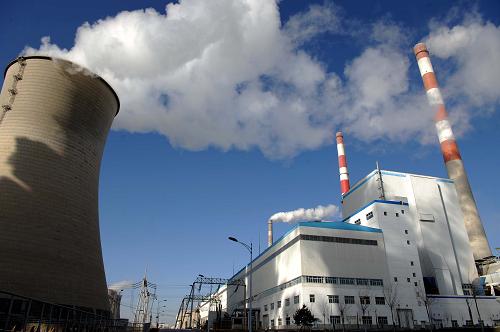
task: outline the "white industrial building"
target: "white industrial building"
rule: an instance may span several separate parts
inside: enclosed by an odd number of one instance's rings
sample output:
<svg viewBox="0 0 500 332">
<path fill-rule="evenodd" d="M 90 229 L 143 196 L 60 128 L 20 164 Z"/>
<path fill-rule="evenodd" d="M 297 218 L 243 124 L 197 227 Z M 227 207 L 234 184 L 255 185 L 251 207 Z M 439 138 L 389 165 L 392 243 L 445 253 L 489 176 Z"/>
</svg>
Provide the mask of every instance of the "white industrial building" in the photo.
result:
<svg viewBox="0 0 500 332">
<path fill-rule="evenodd" d="M 248 274 L 252 272 L 253 284 L 252 301 L 254 320 L 259 327 L 274 329 L 290 328 L 294 324 L 293 315 L 304 303 L 312 312 L 320 325 L 378 325 L 396 324 L 405 327 L 418 327 L 429 324 L 429 315 L 434 325 L 449 326 L 460 326 L 478 324 L 480 319 L 487 325 L 500 324 L 500 297 L 496 297 L 494 289 L 486 288 L 488 296 L 483 294 L 484 278 L 479 278 L 464 223 L 453 180 L 395 172 L 375 170 L 357 183 L 343 197 L 343 220 L 339 222 L 299 222 L 252 262 L 252 271 L 248 265 L 233 276 L 232 280 L 243 279 L 248 286 Z M 245 307 L 244 298 L 248 298 L 245 287 L 225 286 L 215 294 L 223 311 L 231 314 Z M 205 321 L 210 308 L 206 304 L 200 307 L 200 318 Z"/>
</svg>

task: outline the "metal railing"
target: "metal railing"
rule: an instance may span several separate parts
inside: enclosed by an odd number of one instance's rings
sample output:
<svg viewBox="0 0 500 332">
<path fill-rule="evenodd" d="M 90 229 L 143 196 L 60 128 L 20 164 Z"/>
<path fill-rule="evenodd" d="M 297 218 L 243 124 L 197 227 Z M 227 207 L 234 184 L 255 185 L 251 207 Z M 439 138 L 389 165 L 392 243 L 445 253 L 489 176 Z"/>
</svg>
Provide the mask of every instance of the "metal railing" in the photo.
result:
<svg viewBox="0 0 500 332">
<path fill-rule="evenodd" d="M 74 332 L 123 332 L 127 330 L 128 319 L 110 319 L 109 312 L 103 311 L 95 311 L 87 308 L 83 308 L 72 306 L 67 306 L 45 302 L 39 300 L 17 295 L 9 292 L 0 291 L 0 332 Z"/>
</svg>

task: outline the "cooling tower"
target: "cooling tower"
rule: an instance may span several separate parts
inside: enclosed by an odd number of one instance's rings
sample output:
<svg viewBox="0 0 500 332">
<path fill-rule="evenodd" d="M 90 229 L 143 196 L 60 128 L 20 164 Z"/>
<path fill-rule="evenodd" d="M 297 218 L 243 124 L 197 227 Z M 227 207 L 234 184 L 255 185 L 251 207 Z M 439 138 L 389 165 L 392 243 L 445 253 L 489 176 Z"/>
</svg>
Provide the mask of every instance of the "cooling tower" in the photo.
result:
<svg viewBox="0 0 500 332">
<path fill-rule="evenodd" d="M 59 304 L 109 311 L 109 307 L 100 240 L 98 214 L 98 188 L 100 164 L 106 138 L 114 117 L 119 109 L 118 96 L 104 80 L 71 62 L 38 56 L 31 56 L 13 61 L 7 67 L 0 97 L 0 209 L 0 290 Z"/>
</svg>

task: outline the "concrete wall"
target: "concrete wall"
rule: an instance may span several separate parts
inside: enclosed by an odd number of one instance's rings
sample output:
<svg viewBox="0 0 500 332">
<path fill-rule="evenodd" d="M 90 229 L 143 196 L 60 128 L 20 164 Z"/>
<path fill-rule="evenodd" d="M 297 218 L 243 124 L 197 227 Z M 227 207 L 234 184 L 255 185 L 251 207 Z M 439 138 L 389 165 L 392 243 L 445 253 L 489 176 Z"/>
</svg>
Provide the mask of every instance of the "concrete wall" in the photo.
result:
<svg viewBox="0 0 500 332">
<path fill-rule="evenodd" d="M 109 306 L 101 249 L 98 218 L 98 189 L 100 162 L 108 131 L 119 106 L 117 97 L 112 90 L 104 81 L 66 61 L 54 61 L 49 58 L 32 57 L 25 60 L 25 67 L 16 62 L 8 67 L 0 96 L 0 104 L 11 106 L 0 121 L 0 193 L 2 207 L 0 211 L 0 286 L 2 290 L 61 304 L 108 310 Z M 16 83 L 13 77 L 19 73 L 23 78 Z M 13 95 L 8 91 L 15 87 L 18 93 Z"/>
</svg>

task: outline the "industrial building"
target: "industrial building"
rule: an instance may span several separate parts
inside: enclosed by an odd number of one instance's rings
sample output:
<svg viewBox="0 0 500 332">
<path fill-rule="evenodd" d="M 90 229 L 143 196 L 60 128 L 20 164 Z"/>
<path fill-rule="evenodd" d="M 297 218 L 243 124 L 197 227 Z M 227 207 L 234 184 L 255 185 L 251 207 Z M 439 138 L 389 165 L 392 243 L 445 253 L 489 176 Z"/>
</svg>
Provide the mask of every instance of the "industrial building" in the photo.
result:
<svg viewBox="0 0 500 332">
<path fill-rule="evenodd" d="M 0 98 L 0 193 L 1 200 L 0 219 L 0 290 L 14 295 L 0 296 L 0 302 L 10 303 L 14 296 L 26 306 L 25 298 L 108 316 L 110 308 L 107 291 L 100 240 L 98 213 L 98 187 L 101 158 L 107 135 L 113 120 L 119 109 L 119 101 L 115 92 L 102 78 L 68 61 L 41 56 L 20 57 L 7 66 Z"/>
<path fill-rule="evenodd" d="M 478 212 L 461 157 L 445 108 L 425 44 L 417 44 L 414 49 L 430 105 L 436 113 L 435 124 L 449 179 L 384 170 L 377 168 L 361 179 L 351 187 L 342 132 L 336 133 L 342 202 L 342 220 L 335 222 L 299 222 L 281 238 L 273 243 L 272 220 L 268 221 L 269 248 L 229 280 L 243 280 L 247 286 L 252 276 L 253 283 L 252 295 L 247 294 L 249 288 L 228 285 L 212 295 L 212 299 L 201 304 L 197 309 L 200 321 L 213 322 L 212 302 L 221 303 L 222 310 L 234 316 L 240 310 L 248 315 L 248 304 L 252 301 L 254 326 L 267 329 L 287 329 L 294 325 L 293 314 L 305 304 L 319 320 L 320 327 L 363 325 L 396 325 L 409 328 L 429 326 L 454 327 L 475 325 L 500 326 L 500 265 L 497 257 L 493 256 Z"/>
</svg>

